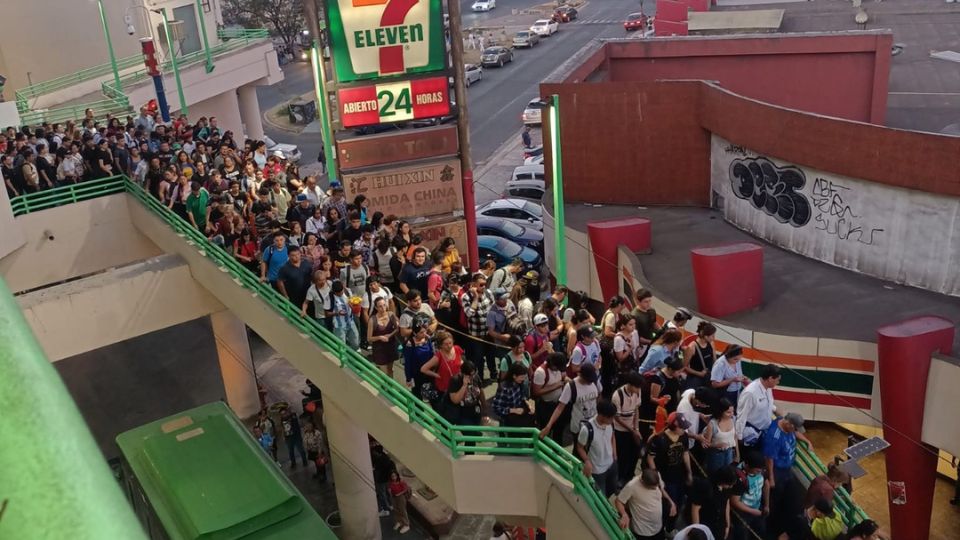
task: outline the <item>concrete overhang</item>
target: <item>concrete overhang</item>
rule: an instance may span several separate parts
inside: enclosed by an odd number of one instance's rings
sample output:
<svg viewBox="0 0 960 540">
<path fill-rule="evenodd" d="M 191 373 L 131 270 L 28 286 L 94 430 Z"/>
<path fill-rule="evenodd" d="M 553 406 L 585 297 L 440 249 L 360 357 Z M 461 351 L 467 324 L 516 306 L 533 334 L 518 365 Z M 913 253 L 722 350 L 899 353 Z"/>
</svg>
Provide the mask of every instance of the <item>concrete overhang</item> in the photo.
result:
<svg viewBox="0 0 960 540">
<path fill-rule="evenodd" d="M 223 305 L 193 279 L 189 267 L 179 256 L 164 255 L 126 266 L 21 295 L 17 299 L 29 324 L 49 359 L 54 362 L 207 315 L 224 309 Z"/>
</svg>

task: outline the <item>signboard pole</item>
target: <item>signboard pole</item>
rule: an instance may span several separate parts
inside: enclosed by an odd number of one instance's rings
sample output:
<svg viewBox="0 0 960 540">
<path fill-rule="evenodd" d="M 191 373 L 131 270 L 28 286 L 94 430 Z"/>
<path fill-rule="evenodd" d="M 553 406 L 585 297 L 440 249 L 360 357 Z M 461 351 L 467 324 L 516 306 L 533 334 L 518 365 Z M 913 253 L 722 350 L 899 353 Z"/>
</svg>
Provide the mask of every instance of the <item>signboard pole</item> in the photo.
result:
<svg viewBox="0 0 960 540">
<path fill-rule="evenodd" d="M 323 57 L 320 30 L 319 12 L 316 0 L 304 0 L 303 5 L 305 21 L 312 36 L 311 61 L 316 99 L 319 111 L 326 163 L 326 168 L 329 182 L 337 181 L 338 161 L 333 138 L 329 105 L 326 92 L 327 84 L 325 73 L 325 62 Z"/>
<path fill-rule="evenodd" d="M 476 272 L 479 267 L 479 260 L 472 165 L 470 150 L 468 114 L 463 55 L 463 45 L 461 23 L 461 9 L 459 1 L 450 1 L 448 5 L 450 24 L 451 53 L 455 75 L 455 97 L 458 110 L 458 118 L 457 122 L 462 171 L 464 213 L 467 229 L 467 251 L 471 271 Z"/>
</svg>

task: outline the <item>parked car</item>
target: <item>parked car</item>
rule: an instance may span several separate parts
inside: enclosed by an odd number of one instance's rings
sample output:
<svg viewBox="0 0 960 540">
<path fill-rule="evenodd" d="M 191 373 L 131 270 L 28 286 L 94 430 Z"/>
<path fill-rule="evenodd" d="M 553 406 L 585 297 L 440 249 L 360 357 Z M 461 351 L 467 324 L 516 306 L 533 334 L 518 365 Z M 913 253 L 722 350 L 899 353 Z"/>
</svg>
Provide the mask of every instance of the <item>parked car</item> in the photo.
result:
<svg viewBox="0 0 960 540">
<path fill-rule="evenodd" d="M 517 180 L 508 181 L 505 191 L 504 196 L 510 198 L 516 198 L 527 199 L 538 203 L 541 202 L 545 193 L 545 179 L 521 179 Z"/>
<path fill-rule="evenodd" d="M 565 23 L 570 22 L 578 17 L 578 12 L 575 8 L 568 6 L 562 6 L 554 10 L 553 19 L 560 23 Z"/>
<path fill-rule="evenodd" d="M 464 74 L 465 78 L 465 86 L 469 87 L 472 84 L 482 80 L 482 66 L 475 64 L 465 64 Z M 452 75 L 448 77 L 449 86 L 453 87 L 455 83 L 454 77 Z"/>
<path fill-rule="evenodd" d="M 477 12 L 484 12 L 492 10 L 496 7 L 496 0 L 476 0 L 471 6 L 472 11 Z"/>
<path fill-rule="evenodd" d="M 523 165 L 515 168 L 510 181 L 525 180 L 537 180 L 544 181 L 545 179 L 544 167 L 541 165 Z"/>
<path fill-rule="evenodd" d="M 524 161 L 524 165 L 543 165 L 544 161 L 544 156 L 541 152 L 541 154 L 534 156 L 525 157 Z"/>
<path fill-rule="evenodd" d="M 541 124 L 541 114 L 542 110 L 546 105 L 542 99 L 538 97 L 531 100 L 526 106 L 522 114 L 522 120 L 525 125 Z"/>
<path fill-rule="evenodd" d="M 383 123 L 381 124 L 376 124 L 364 126 L 358 126 L 353 129 L 354 133 L 358 135 L 369 135 L 403 129 L 404 125 L 400 123 Z"/>
<path fill-rule="evenodd" d="M 541 36 L 548 37 L 559 31 L 559 23 L 550 19 L 538 19 L 529 29 Z"/>
<path fill-rule="evenodd" d="M 519 31 L 514 35 L 512 42 L 514 47 L 519 48 L 531 48 L 539 43 L 540 37 L 537 33 L 530 31 Z"/>
<path fill-rule="evenodd" d="M 538 145 L 533 147 L 524 149 L 524 159 L 525 161 L 530 158 L 538 156 L 543 156 L 544 149 L 543 145 Z M 523 164 L 528 165 L 527 162 Z"/>
<path fill-rule="evenodd" d="M 624 27 L 626 31 L 643 30 L 646 28 L 647 20 L 647 16 L 640 12 L 635 13 L 630 13 L 624 23 Z"/>
<path fill-rule="evenodd" d="M 484 49 L 481 56 L 481 64 L 483 67 L 494 66 L 503 67 L 505 63 L 513 62 L 513 52 L 509 48 L 501 46 L 493 46 Z"/>
<path fill-rule="evenodd" d="M 300 161 L 301 157 L 301 153 L 297 146 L 293 144 L 283 143 L 277 143 L 267 136 L 263 136 L 263 140 L 266 144 L 268 153 L 272 154 L 277 151 L 281 152 L 286 160 L 295 163 Z"/>
<path fill-rule="evenodd" d="M 538 252 L 531 248 L 522 246 L 505 238 L 496 236 L 478 235 L 477 239 L 479 259 L 484 260 L 494 260 L 498 266 L 503 266 L 507 265 L 515 258 L 520 258 L 524 263 L 528 267 L 539 271 L 542 263 L 542 258 Z"/>
<path fill-rule="evenodd" d="M 473 83 L 481 81 L 483 76 L 483 71 L 482 66 L 474 64 L 465 64 L 465 69 L 464 73 L 465 79 L 465 86 L 469 87 Z"/>
<path fill-rule="evenodd" d="M 497 218 L 512 221 L 520 225 L 542 231 L 543 227 L 542 218 L 542 207 L 538 204 L 525 199 L 511 198 L 505 198 L 492 201 L 477 208 L 476 213 L 478 217 L 483 216 Z"/>
<path fill-rule="evenodd" d="M 525 227 L 516 223 L 497 218 L 485 217 L 477 217 L 477 231 L 478 235 L 482 235 L 495 236 L 505 238 L 521 246 L 528 247 L 542 252 L 544 237 L 543 232 L 531 228 Z"/>
<path fill-rule="evenodd" d="M 415 129 L 440 125 L 445 124 L 454 123 L 457 121 L 459 112 L 455 100 L 451 99 L 450 106 L 450 110 L 449 114 L 443 116 L 413 120 L 408 122 L 407 125 Z"/>
</svg>

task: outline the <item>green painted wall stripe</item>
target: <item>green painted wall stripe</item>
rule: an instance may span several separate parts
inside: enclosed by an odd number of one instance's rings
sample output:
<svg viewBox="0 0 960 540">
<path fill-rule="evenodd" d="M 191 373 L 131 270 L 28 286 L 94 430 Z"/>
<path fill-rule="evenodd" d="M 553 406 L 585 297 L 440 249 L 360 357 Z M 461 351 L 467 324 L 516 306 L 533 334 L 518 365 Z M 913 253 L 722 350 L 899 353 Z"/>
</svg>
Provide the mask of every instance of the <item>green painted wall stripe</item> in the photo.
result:
<svg viewBox="0 0 960 540">
<path fill-rule="evenodd" d="M 873 375 L 860 374 L 844 372 L 818 370 L 791 368 L 782 370 L 781 386 L 811 390 L 820 390 L 824 388 L 831 391 L 861 394 L 871 396 L 873 392 Z M 752 379 L 758 377 L 762 364 L 743 362 L 744 374 Z"/>
</svg>

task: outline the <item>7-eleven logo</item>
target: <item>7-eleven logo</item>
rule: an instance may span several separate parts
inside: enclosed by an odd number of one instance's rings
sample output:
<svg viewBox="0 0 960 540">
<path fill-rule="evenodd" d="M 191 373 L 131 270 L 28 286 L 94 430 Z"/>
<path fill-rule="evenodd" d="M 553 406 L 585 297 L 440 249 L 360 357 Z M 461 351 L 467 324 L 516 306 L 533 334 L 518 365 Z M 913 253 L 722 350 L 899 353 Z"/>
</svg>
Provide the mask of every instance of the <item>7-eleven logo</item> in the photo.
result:
<svg viewBox="0 0 960 540">
<path fill-rule="evenodd" d="M 382 76 L 403 73 L 408 69 L 427 65 L 429 61 L 429 25 L 437 21 L 430 21 L 429 0 L 336 0 L 343 22 L 345 40 L 349 50 L 353 71 L 357 73 L 375 72 Z"/>
</svg>

